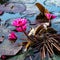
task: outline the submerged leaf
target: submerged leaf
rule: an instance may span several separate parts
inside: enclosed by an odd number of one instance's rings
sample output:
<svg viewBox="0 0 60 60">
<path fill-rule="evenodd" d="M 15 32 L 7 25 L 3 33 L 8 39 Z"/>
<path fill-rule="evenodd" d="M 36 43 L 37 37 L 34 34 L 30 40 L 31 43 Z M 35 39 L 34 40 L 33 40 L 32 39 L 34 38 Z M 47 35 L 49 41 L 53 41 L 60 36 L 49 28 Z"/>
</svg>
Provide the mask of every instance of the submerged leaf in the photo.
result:
<svg viewBox="0 0 60 60">
<path fill-rule="evenodd" d="M 24 60 L 25 58 L 25 54 L 20 54 L 22 55 L 17 55 L 13 57 L 8 58 L 7 60 Z"/>
</svg>

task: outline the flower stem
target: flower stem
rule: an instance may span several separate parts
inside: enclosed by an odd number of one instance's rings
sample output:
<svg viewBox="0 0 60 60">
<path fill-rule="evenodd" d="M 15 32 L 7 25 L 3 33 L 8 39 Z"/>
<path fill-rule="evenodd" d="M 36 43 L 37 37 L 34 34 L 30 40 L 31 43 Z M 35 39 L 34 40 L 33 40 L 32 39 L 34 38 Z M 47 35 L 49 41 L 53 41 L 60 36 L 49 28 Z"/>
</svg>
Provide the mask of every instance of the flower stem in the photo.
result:
<svg viewBox="0 0 60 60">
<path fill-rule="evenodd" d="M 28 35 L 23 29 L 22 27 L 20 28 L 24 31 L 23 32 L 27 37 L 31 42 L 32 40 Z"/>
<path fill-rule="evenodd" d="M 21 26 L 21 28 L 22 30 L 25 35 L 27 36 L 28 40 L 31 40 L 29 41 L 28 42 L 24 50 L 25 52 L 30 45 L 32 40 L 28 35 L 23 29 Z"/>
</svg>

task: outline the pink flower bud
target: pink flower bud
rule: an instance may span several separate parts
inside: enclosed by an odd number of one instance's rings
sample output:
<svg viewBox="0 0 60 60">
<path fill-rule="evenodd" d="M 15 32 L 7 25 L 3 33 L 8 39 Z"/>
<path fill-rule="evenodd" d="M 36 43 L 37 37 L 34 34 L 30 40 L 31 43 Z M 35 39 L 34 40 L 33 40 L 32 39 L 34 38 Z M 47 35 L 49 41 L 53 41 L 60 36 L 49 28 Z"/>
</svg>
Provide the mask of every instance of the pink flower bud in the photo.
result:
<svg viewBox="0 0 60 60">
<path fill-rule="evenodd" d="M 14 41 L 18 38 L 17 37 L 15 33 L 13 32 L 12 31 L 9 35 L 9 40 Z"/>
<path fill-rule="evenodd" d="M 54 15 L 49 13 L 45 13 L 46 18 L 49 20 L 56 18 L 57 16 Z"/>
<path fill-rule="evenodd" d="M 6 60 L 6 56 L 4 55 L 2 55 L 1 58 L 2 60 Z"/>
<path fill-rule="evenodd" d="M 56 18 L 58 16 L 52 15 L 52 19 Z"/>
</svg>

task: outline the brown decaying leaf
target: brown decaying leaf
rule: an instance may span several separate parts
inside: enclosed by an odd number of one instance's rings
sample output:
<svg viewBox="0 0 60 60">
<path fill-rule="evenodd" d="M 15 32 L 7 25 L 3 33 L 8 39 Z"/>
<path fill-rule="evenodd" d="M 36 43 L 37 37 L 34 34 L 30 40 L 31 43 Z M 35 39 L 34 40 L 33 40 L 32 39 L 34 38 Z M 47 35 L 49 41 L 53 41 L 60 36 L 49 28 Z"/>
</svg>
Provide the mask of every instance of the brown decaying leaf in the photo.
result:
<svg viewBox="0 0 60 60">
<path fill-rule="evenodd" d="M 40 49 L 40 53 L 41 59 L 42 60 L 44 59 L 43 54 L 42 48 L 43 50 L 42 46 Z"/>
<path fill-rule="evenodd" d="M 50 45 L 53 45 L 59 52 L 60 50 L 60 43 L 56 40 L 54 38 L 50 38 L 49 42 L 52 44 Z"/>
<path fill-rule="evenodd" d="M 60 47 L 55 43 L 52 43 L 53 46 L 59 51 L 60 51 Z"/>
<path fill-rule="evenodd" d="M 42 52 L 43 60 L 46 56 L 45 55 L 45 47 L 43 46 L 42 50 L 43 48 Z"/>
<path fill-rule="evenodd" d="M 38 3 L 34 4 L 37 6 L 40 12 L 36 17 L 36 21 L 37 20 L 41 22 L 49 22 L 49 21 L 46 16 L 46 13 L 49 13 L 50 15 L 50 13 L 42 4 Z"/>
<path fill-rule="evenodd" d="M 55 38 L 53 39 L 55 39 L 59 42 L 57 43 L 60 43 L 60 34 L 54 34 L 51 36 Z"/>
<path fill-rule="evenodd" d="M 47 31 L 53 34 L 56 33 L 58 32 L 54 29 L 50 27 L 48 27 Z"/>
<path fill-rule="evenodd" d="M 55 39 L 51 37 L 50 39 L 56 43 L 59 44 L 58 40 Z"/>
<path fill-rule="evenodd" d="M 45 27 L 42 25 L 40 25 L 36 27 L 35 30 L 35 35 L 43 28 Z"/>
<path fill-rule="evenodd" d="M 58 37 L 58 34 L 56 34 L 54 29 L 50 27 L 47 27 L 47 29 L 45 29 L 43 25 L 40 25 L 35 28 L 35 34 L 33 34 L 33 36 L 32 35 L 30 35 L 31 38 L 33 38 L 34 41 L 31 41 L 31 43 L 28 42 L 28 44 L 26 46 L 28 48 L 29 46 L 31 46 L 33 50 L 34 49 L 34 50 L 37 49 L 38 51 L 40 51 L 41 60 L 44 60 L 45 57 L 45 58 L 48 51 L 48 55 L 49 55 L 49 57 L 52 57 L 54 55 L 55 51 L 54 50 L 54 48 L 57 49 L 57 51 L 59 51 L 60 52 L 60 43 L 59 43 L 59 40 L 56 39 L 56 37 Z M 54 33 L 50 32 L 50 31 L 53 31 Z M 48 30 L 50 30 L 48 31 Z M 60 35 L 59 36 L 60 36 Z M 34 41 L 35 41 L 35 42 Z"/>
<path fill-rule="evenodd" d="M 46 9 L 45 8 L 44 14 L 47 13 L 51 13 Z"/>
<path fill-rule="evenodd" d="M 36 5 L 43 15 L 44 13 L 45 7 L 43 6 L 41 5 L 43 4 L 37 3 L 36 4 Z"/>
<path fill-rule="evenodd" d="M 47 45 L 49 48 L 49 49 L 52 53 L 53 55 L 54 53 L 48 41 Z"/>
<path fill-rule="evenodd" d="M 51 55 L 52 57 L 52 54 L 50 50 L 49 49 L 45 43 L 45 46 L 50 56 Z"/>
<path fill-rule="evenodd" d="M 36 5 L 42 14 L 49 13 L 49 12 L 42 4 L 38 3 L 36 3 Z"/>
<path fill-rule="evenodd" d="M 46 32 L 46 30 L 44 28 L 39 31 L 39 35 L 40 35 Z"/>
</svg>

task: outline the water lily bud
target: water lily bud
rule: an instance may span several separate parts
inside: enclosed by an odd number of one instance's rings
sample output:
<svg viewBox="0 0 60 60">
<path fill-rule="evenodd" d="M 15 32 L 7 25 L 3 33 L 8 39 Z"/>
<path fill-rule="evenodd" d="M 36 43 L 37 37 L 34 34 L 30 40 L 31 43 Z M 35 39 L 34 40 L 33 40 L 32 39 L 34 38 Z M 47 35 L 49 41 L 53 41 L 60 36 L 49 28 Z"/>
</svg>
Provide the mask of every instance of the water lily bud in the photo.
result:
<svg viewBox="0 0 60 60">
<path fill-rule="evenodd" d="M 15 33 L 13 32 L 12 31 L 9 35 L 9 37 L 8 37 L 10 41 L 16 41 L 17 37 Z"/>
<path fill-rule="evenodd" d="M 52 15 L 49 13 L 45 13 L 46 18 L 49 20 L 50 20 Z"/>
<path fill-rule="evenodd" d="M 1 58 L 2 60 L 6 60 L 6 56 L 4 55 L 2 55 Z"/>
</svg>

